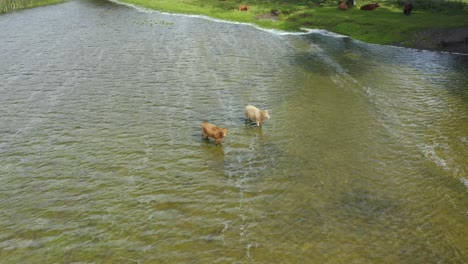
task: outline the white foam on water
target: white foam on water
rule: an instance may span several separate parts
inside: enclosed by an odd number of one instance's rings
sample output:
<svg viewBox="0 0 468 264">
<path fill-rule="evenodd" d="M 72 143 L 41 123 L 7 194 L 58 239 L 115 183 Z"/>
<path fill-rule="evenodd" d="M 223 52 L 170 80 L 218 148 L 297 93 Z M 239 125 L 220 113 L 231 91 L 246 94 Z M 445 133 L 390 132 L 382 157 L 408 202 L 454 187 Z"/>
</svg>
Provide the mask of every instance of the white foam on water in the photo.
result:
<svg viewBox="0 0 468 264">
<path fill-rule="evenodd" d="M 462 172 L 461 172 L 459 167 L 458 167 L 449 160 L 447 160 L 443 158 L 438 154 L 436 149 L 442 147 L 446 149 L 449 148 L 447 147 L 449 146 L 437 144 L 439 145 L 428 145 L 426 144 L 422 145 L 418 145 L 421 150 L 424 156 L 439 167 L 448 172 L 452 174 L 458 178 L 460 178 L 461 183 L 466 187 L 468 187 L 468 179 L 463 176 L 461 176 Z"/>
<path fill-rule="evenodd" d="M 460 180 L 463 185 L 468 188 L 468 178 L 466 178 L 462 177 L 461 179 L 460 177 Z"/>
<path fill-rule="evenodd" d="M 423 152 L 425 156 L 429 158 L 436 164 L 445 170 L 449 170 L 450 169 L 446 161 L 438 155 L 437 154 L 435 150 L 434 146 L 431 146 L 427 145 L 423 147 L 422 148 Z"/>
</svg>

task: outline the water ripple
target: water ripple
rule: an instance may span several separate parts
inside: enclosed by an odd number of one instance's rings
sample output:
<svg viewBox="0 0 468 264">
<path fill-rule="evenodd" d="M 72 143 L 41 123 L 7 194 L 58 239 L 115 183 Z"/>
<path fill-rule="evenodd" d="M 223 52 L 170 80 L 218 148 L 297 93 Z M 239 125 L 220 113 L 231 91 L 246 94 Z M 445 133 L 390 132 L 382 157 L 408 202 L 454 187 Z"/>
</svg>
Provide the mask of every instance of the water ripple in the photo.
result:
<svg viewBox="0 0 468 264">
<path fill-rule="evenodd" d="M 425 53 L 367 44 L 321 32 L 290 34 L 260 30 L 246 25 L 152 12 L 141 12 L 108 2 L 82 0 L 0 16 L 3 37 L 0 53 L 6 55 L 0 64 L 4 79 L 0 84 L 0 192 L 2 260 L 14 263 L 29 262 L 132 262 L 177 263 L 192 262 L 227 263 L 275 262 L 294 263 L 355 262 L 461 262 L 465 259 L 463 226 L 466 221 L 466 103 L 463 86 L 465 63 L 452 55 Z M 230 130 L 221 147 L 201 138 L 201 123 L 204 119 Z M 249 103 L 270 111 L 271 117 L 261 129 L 244 122 L 243 109 Z"/>
</svg>

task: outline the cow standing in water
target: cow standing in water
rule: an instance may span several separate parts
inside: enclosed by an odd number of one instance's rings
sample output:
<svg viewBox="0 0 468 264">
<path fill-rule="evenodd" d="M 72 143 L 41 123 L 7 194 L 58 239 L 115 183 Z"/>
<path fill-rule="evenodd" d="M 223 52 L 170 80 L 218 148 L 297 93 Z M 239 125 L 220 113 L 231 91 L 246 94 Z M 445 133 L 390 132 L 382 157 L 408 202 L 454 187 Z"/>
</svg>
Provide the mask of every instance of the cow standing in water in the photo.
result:
<svg viewBox="0 0 468 264">
<path fill-rule="evenodd" d="M 221 142 L 226 136 L 228 132 L 228 128 L 224 128 L 218 127 L 206 121 L 202 123 L 202 137 L 203 139 L 207 139 L 210 137 L 214 139 L 215 143 L 215 145 L 217 145 L 221 144 Z"/>
<path fill-rule="evenodd" d="M 270 118 L 269 113 L 267 110 L 261 110 L 251 105 L 247 105 L 245 108 L 244 114 L 245 114 L 246 121 L 254 121 L 258 127 L 261 127 L 264 121 Z"/>
</svg>

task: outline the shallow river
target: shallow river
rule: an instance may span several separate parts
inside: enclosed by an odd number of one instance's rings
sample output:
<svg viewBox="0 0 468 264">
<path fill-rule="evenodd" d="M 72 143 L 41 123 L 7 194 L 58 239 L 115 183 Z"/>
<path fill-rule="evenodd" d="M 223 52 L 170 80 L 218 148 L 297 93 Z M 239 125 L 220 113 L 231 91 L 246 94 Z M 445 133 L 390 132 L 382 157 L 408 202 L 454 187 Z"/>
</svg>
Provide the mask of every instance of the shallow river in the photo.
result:
<svg viewBox="0 0 468 264">
<path fill-rule="evenodd" d="M 468 263 L 468 56 L 430 52 L 367 44 L 325 32 L 316 31 L 308 34 L 292 34 L 263 30 L 247 25 L 215 21 L 204 18 L 163 14 L 103 1 L 77 0 L 61 4 L 0 15 L 0 263 Z M 201 124 L 204 119 L 230 130 L 221 147 L 201 138 Z M 247 103 L 269 110 L 271 117 L 261 129 L 244 122 L 243 109 Z"/>
</svg>

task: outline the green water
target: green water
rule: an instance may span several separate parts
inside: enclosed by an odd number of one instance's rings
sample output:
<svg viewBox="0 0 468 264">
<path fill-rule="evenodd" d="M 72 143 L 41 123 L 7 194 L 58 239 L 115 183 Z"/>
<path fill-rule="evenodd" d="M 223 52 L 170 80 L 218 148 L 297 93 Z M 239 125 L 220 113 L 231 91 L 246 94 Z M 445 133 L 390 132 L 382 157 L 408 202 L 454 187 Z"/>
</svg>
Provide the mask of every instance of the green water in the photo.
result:
<svg viewBox="0 0 468 264">
<path fill-rule="evenodd" d="M 0 16 L 1 37 L 0 44 L 2 81 L 0 87 L 0 263 L 466 263 L 468 259 L 468 197 L 467 193 L 468 127 L 468 57 L 365 44 L 323 32 L 299 35 L 264 31 L 245 25 L 224 23 L 200 18 L 159 14 L 101 1 L 79 1 Z M 230 129 L 221 147 L 201 138 L 201 124 L 204 119 Z M 261 129 L 245 124 L 242 110 L 247 103 L 269 110 L 271 117 Z"/>
</svg>

